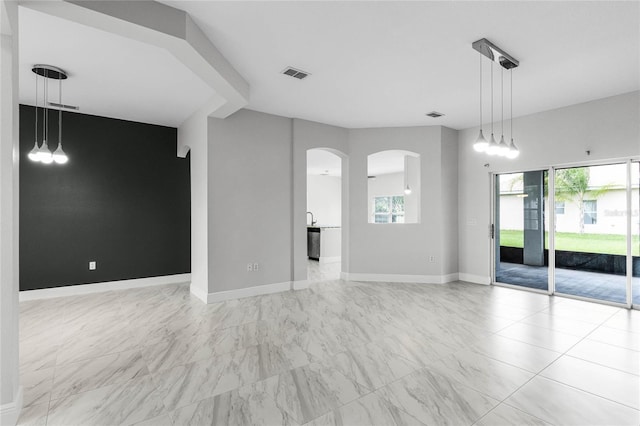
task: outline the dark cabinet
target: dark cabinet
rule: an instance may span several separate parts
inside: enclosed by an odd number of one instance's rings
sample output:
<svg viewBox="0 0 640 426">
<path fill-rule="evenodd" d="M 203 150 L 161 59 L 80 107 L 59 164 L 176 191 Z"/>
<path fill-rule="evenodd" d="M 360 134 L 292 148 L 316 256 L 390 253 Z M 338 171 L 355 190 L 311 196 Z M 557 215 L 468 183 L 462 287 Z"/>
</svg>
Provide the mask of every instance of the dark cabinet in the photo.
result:
<svg viewBox="0 0 640 426">
<path fill-rule="evenodd" d="M 307 228 L 307 248 L 308 258 L 315 260 L 319 260 L 320 256 L 320 244 L 321 228 L 313 228 L 309 227 L 311 228 Z"/>
</svg>

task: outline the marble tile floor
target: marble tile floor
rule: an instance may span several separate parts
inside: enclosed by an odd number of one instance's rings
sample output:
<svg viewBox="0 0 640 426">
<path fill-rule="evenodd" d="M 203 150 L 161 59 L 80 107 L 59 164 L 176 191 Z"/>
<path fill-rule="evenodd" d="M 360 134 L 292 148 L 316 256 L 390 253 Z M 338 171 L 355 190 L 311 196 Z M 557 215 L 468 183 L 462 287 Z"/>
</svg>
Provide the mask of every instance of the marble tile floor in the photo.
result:
<svg viewBox="0 0 640 426">
<path fill-rule="evenodd" d="M 188 285 L 170 285 L 20 303 L 21 376 L 24 389 L 24 406 L 19 425 L 513 425 L 640 425 L 640 312 L 506 288 L 457 282 L 444 285 L 345 282 L 332 280 L 315 283 L 308 289 L 205 305 L 190 295 Z"/>
</svg>

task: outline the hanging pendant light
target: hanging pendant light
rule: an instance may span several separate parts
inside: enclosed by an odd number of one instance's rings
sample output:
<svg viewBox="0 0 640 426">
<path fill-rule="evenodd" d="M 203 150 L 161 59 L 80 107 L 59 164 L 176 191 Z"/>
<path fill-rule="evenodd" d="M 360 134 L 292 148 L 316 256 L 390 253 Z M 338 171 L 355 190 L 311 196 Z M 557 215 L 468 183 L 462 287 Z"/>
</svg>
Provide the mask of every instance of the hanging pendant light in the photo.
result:
<svg viewBox="0 0 640 426">
<path fill-rule="evenodd" d="M 481 83 L 480 106 L 480 132 L 474 143 L 474 150 L 480 152 L 485 152 L 491 156 L 499 155 L 509 158 L 514 158 L 518 156 L 519 152 L 511 136 L 511 143 L 506 142 L 504 134 L 504 86 L 503 69 L 511 70 L 519 66 L 519 61 L 515 59 L 503 50 L 483 37 L 472 44 L 473 49 L 477 51 L 481 54 L 480 73 Z M 482 56 L 485 56 L 491 60 L 491 135 L 487 144 L 483 145 L 485 141 L 482 128 Z M 501 132 L 500 143 L 496 142 L 494 131 L 494 90 L 493 63 L 496 62 L 501 66 Z M 511 123 L 513 118 L 512 109 L 513 94 L 512 91 L 512 74 L 511 77 Z"/>
<path fill-rule="evenodd" d="M 28 155 L 31 160 L 41 162 L 44 164 L 50 164 L 54 162 L 58 164 L 63 164 L 68 161 L 68 157 L 62 148 L 62 110 L 61 112 L 62 104 L 61 100 L 62 92 L 62 80 L 66 79 L 67 75 L 62 69 L 48 65 L 36 65 L 31 69 L 36 75 L 36 140 L 34 147 Z M 59 81 L 59 102 L 58 131 L 58 148 L 52 153 L 48 146 L 49 135 L 48 82 L 49 79 L 54 79 Z M 38 76 L 44 77 L 44 85 L 43 83 L 44 93 L 43 140 L 40 147 L 38 147 L 37 138 L 37 128 L 38 122 L 37 118 L 38 108 L 37 84 Z"/>
<path fill-rule="evenodd" d="M 59 97 L 58 104 L 60 105 L 59 109 L 58 120 L 58 145 L 57 149 L 53 153 L 53 160 L 58 164 L 64 164 L 68 162 L 68 158 L 62 147 L 62 85 L 62 79 L 59 79 Z"/>
<path fill-rule="evenodd" d="M 473 146 L 473 147 L 476 152 L 482 152 L 486 151 L 488 147 L 488 142 L 483 134 L 482 123 L 483 125 L 482 116 L 482 59 L 482 55 L 479 55 L 480 61 L 480 127 L 479 134 Z"/>
<path fill-rule="evenodd" d="M 44 131 L 43 142 L 38 152 L 38 160 L 44 164 L 49 164 L 53 162 L 52 154 L 48 147 L 48 126 L 49 122 L 48 105 L 48 69 L 44 69 L 44 76 L 45 77 L 44 84 L 44 120 L 43 118 Z"/>
<path fill-rule="evenodd" d="M 486 150 L 487 154 L 491 156 L 498 155 L 500 148 L 495 138 L 494 133 L 494 109 L 493 100 L 494 96 L 493 83 L 493 61 L 491 64 L 491 134 L 487 149 Z"/>
<path fill-rule="evenodd" d="M 518 157 L 520 153 L 517 147 L 514 142 L 513 135 L 513 77 L 511 69 L 510 71 L 510 99 L 511 97 L 510 106 L 510 130 L 511 138 L 509 146 L 509 150 L 506 155 L 508 159 L 514 159 Z"/>
<path fill-rule="evenodd" d="M 509 151 L 509 147 L 505 141 L 504 136 L 504 92 L 503 73 L 503 69 L 501 66 L 500 70 L 501 78 L 501 136 L 499 144 L 498 155 L 502 156 L 506 156 Z"/>
<path fill-rule="evenodd" d="M 412 191 L 409 185 L 408 178 L 408 166 L 409 162 L 408 160 L 408 156 L 404 155 L 404 179 L 405 185 L 404 190 L 404 194 L 409 195 L 410 195 Z"/>
<path fill-rule="evenodd" d="M 36 84 L 35 93 L 35 122 L 34 141 L 34 145 L 32 149 L 28 154 L 28 158 L 32 161 L 37 162 L 39 161 L 39 157 L 38 134 L 38 76 L 36 73 L 35 80 Z"/>
</svg>

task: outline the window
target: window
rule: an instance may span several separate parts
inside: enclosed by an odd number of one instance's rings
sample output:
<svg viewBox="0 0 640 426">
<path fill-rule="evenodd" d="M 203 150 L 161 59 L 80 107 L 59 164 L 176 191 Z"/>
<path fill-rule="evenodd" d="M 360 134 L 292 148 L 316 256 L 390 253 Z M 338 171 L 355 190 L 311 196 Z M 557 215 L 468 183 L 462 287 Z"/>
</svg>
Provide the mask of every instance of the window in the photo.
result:
<svg viewBox="0 0 640 426">
<path fill-rule="evenodd" d="M 585 200 L 583 202 L 584 214 L 583 219 L 584 217 L 584 224 L 597 224 L 597 200 Z"/>
<path fill-rule="evenodd" d="M 367 158 L 367 193 L 366 198 L 367 202 L 366 219 L 368 223 L 406 224 L 413 223 L 420 223 L 420 189 L 421 185 L 420 170 L 420 156 L 416 153 L 403 150 L 387 150 L 369 154 Z"/>
<path fill-rule="evenodd" d="M 565 214 L 565 202 L 555 202 L 555 212 L 557 215 L 561 215 Z"/>
<path fill-rule="evenodd" d="M 404 223 L 404 196 L 387 196 L 383 197 L 374 197 L 374 223 Z"/>
</svg>

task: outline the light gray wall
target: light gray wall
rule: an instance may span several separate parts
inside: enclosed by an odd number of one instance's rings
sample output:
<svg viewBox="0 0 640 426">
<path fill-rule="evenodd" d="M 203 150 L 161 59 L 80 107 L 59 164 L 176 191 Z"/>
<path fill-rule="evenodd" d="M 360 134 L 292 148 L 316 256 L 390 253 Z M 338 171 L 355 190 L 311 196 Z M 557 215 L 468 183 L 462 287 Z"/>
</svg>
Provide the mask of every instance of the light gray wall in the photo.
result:
<svg viewBox="0 0 640 426">
<path fill-rule="evenodd" d="M 458 188 L 459 196 L 459 270 L 463 279 L 489 283 L 490 274 L 490 241 L 488 235 L 488 227 L 490 223 L 490 172 L 508 172 L 547 168 L 554 165 L 584 164 L 590 162 L 627 158 L 640 156 L 640 92 L 629 93 L 514 119 L 514 139 L 521 152 L 520 156 L 514 160 L 491 157 L 474 152 L 472 146 L 478 131 L 478 127 L 459 131 L 459 184 Z M 587 149 L 591 151 L 591 156 L 586 154 Z"/>
<path fill-rule="evenodd" d="M 442 191 L 440 204 L 442 217 L 441 231 L 442 235 L 442 244 L 441 253 L 442 258 L 441 267 L 441 274 L 445 275 L 458 273 L 458 131 L 451 129 L 442 126 L 441 175 Z"/>
<path fill-rule="evenodd" d="M 351 243 L 349 249 L 350 266 L 348 272 L 368 274 L 440 275 L 442 269 L 440 252 L 441 242 L 441 225 L 442 215 L 438 206 L 441 199 L 441 134 L 440 127 L 428 127 L 357 129 L 349 130 L 350 160 L 350 233 Z M 396 149 L 412 151 L 420 155 L 421 203 L 421 214 L 420 223 L 410 224 L 368 224 L 367 175 L 367 155 L 388 149 Z M 429 256 L 436 256 L 436 262 L 429 262 Z"/>
<path fill-rule="evenodd" d="M 2 1 L 0 5 L 0 163 L 0 321 L 2 328 L 0 335 L 0 424 L 15 424 L 22 408 L 20 404 L 19 349 L 18 319 L 19 311 L 18 295 L 19 285 L 18 248 L 19 210 L 19 173 L 18 78 L 18 3 Z"/>
<path fill-rule="evenodd" d="M 241 110 L 225 119 L 209 118 L 209 187 L 209 293 L 291 281 L 292 218 L 292 119 L 246 110 Z M 248 272 L 246 265 L 251 262 L 260 264 L 259 271 Z"/>
<path fill-rule="evenodd" d="M 342 271 L 348 271 L 349 260 L 346 248 L 349 243 L 349 222 L 347 214 L 349 207 L 348 203 L 349 195 L 349 165 L 347 131 L 346 129 L 319 123 L 297 119 L 293 119 L 293 183 L 294 187 L 293 208 L 293 254 L 294 258 L 293 281 L 307 281 L 307 237 L 306 230 L 307 150 L 315 148 L 323 148 L 341 156 L 342 160 L 342 217 L 341 221 L 342 237 Z"/>
<path fill-rule="evenodd" d="M 342 182 L 341 177 L 324 175 L 307 175 L 307 210 L 313 213 L 317 225 L 332 226 L 340 226 L 342 213 L 341 204 L 341 192 Z M 311 221 L 310 215 L 307 223 Z"/>
</svg>

